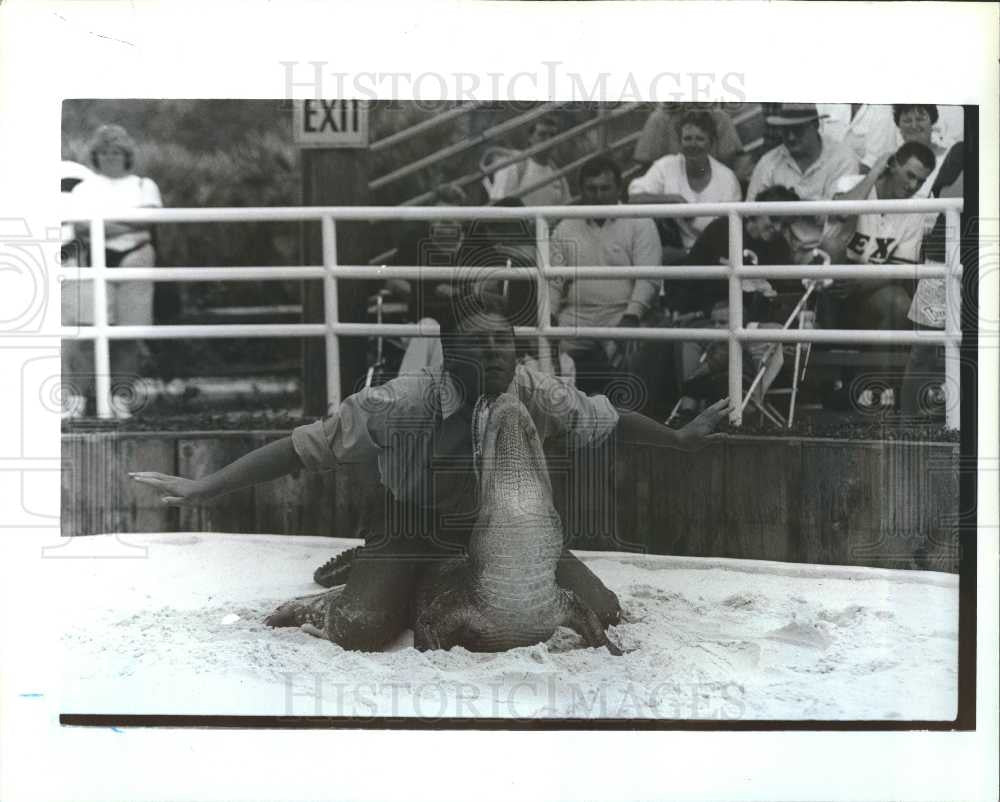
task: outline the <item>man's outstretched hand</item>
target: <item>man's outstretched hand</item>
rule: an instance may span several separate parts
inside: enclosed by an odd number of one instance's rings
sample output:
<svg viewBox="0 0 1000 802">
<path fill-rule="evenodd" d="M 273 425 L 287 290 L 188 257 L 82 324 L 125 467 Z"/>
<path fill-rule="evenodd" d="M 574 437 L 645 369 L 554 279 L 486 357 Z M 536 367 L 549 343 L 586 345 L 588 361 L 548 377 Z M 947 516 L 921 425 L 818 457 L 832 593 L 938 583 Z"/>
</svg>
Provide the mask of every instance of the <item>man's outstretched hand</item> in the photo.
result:
<svg viewBox="0 0 1000 802">
<path fill-rule="evenodd" d="M 189 506 L 205 500 L 209 497 L 199 481 L 155 472 L 134 472 L 129 474 L 134 481 L 151 487 L 161 494 L 161 502 L 166 505 L 173 506 Z"/>
<path fill-rule="evenodd" d="M 688 448 L 692 450 L 697 450 L 708 444 L 710 435 L 715 431 L 722 421 L 728 417 L 734 409 L 728 397 L 720 400 L 709 406 L 694 419 L 680 430 Z"/>
</svg>

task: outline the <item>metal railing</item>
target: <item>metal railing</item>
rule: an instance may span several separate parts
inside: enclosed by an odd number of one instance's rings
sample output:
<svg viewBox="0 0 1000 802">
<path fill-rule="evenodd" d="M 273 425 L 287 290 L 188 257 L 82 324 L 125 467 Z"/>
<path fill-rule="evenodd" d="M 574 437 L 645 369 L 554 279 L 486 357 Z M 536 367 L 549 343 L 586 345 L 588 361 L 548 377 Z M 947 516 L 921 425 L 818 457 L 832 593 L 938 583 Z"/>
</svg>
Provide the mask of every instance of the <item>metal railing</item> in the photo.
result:
<svg viewBox="0 0 1000 802">
<path fill-rule="evenodd" d="M 337 255 L 337 221 L 534 218 L 538 255 L 536 271 L 538 327 L 517 327 L 515 334 L 538 337 L 540 345 L 550 339 L 577 338 L 623 340 L 729 341 L 728 395 L 735 400 L 742 397 L 743 342 L 928 345 L 945 345 L 946 388 L 959 388 L 961 265 L 959 261 L 960 200 L 742 202 L 707 204 L 525 207 L 318 207 L 178 209 L 131 209 L 99 216 L 74 218 L 73 222 L 89 222 L 91 233 L 91 268 L 61 268 L 61 279 L 70 281 L 93 280 L 93 325 L 62 329 L 63 336 L 94 340 L 98 416 L 111 417 L 109 340 L 250 337 L 324 337 L 326 342 L 327 396 L 330 405 L 340 402 L 340 366 L 338 340 L 340 336 L 436 336 L 437 332 L 414 324 L 343 323 L 338 319 L 337 290 L 339 279 L 452 279 L 462 270 L 484 270 L 491 279 L 525 278 L 525 268 L 496 268 L 341 265 Z M 742 280 L 752 278 L 946 278 L 946 319 L 944 331 L 807 329 L 748 329 L 743 326 Z M 909 266 L 881 265 L 804 265 L 744 266 L 742 217 L 876 213 L 897 214 L 924 214 L 942 212 L 946 215 L 946 264 Z M 140 223 L 321 221 L 323 265 L 276 267 L 120 267 L 108 270 L 105 260 L 105 220 Z M 112 281 L 253 281 L 315 278 L 324 281 L 324 322 L 295 324 L 141 325 L 109 326 L 107 315 L 107 282 Z M 548 280 L 556 277 L 581 278 L 729 279 L 729 329 L 693 328 L 619 328 L 550 326 Z M 721 217 L 729 220 L 729 265 L 610 267 L 600 266 L 554 267 L 549 264 L 549 219 L 588 218 Z M 950 428 L 959 428 L 959 399 L 949 398 L 945 424 Z M 547 347 L 539 349 L 543 369 L 550 370 Z M 741 424 L 742 411 L 737 404 L 730 421 Z"/>
</svg>

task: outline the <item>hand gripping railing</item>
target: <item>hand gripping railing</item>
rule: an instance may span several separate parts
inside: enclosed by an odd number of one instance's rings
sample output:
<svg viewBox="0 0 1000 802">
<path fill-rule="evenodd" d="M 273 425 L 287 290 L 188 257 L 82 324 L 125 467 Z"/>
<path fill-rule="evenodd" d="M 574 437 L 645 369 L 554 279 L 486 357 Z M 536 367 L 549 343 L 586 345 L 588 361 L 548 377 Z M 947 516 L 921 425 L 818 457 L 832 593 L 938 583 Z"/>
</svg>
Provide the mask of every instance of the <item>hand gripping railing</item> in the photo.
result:
<svg viewBox="0 0 1000 802">
<path fill-rule="evenodd" d="M 73 220 L 91 224 L 91 269 L 61 268 L 63 280 L 93 280 L 94 326 L 63 329 L 63 337 L 94 339 L 98 415 L 111 417 L 109 339 L 148 339 L 324 336 L 326 343 L 328 402 L 339 403 L 340 373 L 338 342 L 340 336 L 433 336 L 437 333 L 416 324 L 343 323 L 338 320 L 337 285 L 338 279 L 451 279 L 469 267 L 448 267 L 339 265 L 336 242 L 336 221 L 533 218 L 536 224 L 538 255 L 535 277 L 538 288 L 538 327 L 517 327 L 517 335 L 537 335 L 541 344 L 549 339 L 576 338 L 623 340 L 729 341 L 729 395 L 734 401 L 742 397 L 742 342 L 931 345 L 944 344 L 946 356 L 946 387 L 955 393 L 946 408 L 946 426 L 959 428 L 959 370 L 961 271 L 959 242 L 961 199 L 924 199 L 899 201 L 824 201 L 710 204 L 518 207 L 304 207 L 184 209 L 128 209 L 91 218 L 78 217 Z M 883 278 L 946 278 L 946 321 L 944 331 L 800 329 L 744 329 L 741 280 L 751 278 Z M 909 266 L 883 265 L 808 265 L 744 266 L 742 217 L 876 213 L 928 214 L 943 211 L 946 217 L 946 265 Z M 321 221 L 323 266 L 106 268 L 105 259 L 105 220 L 149 223 L 289 221 Z M 106 306 L 107 281 L 249 281 L 315 279 L 324 281 L 324 323 L 270 324 L 108 326 Z M 551 327 L 547 281 L 555 277 L 582 278 L 729 279 L 730 316 L 728 329 Z M 549 265 L 549 232 L 546 219 L 685 217 L 727 217 L 729 222 L 729 266 L 554 267 Z M 493 279 L 525 278 L 525 268 L 477 268 L 487 270 Z M 740 404 L 734 404 L 731 423 L 741 424 Z M 545 368 L 549 349 L 539 349 Z"/>
</svg>

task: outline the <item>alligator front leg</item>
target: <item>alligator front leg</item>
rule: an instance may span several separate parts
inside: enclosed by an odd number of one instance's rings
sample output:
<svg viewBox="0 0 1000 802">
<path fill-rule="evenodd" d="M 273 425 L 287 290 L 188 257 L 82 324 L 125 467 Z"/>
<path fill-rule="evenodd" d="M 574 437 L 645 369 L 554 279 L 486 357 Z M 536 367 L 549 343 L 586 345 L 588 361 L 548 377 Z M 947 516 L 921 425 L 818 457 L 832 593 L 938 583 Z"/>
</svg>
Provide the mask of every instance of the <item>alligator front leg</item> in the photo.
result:
<svg viewBox="0 0 1000 802">
<path fill-rule="evenodd" d="M 568 627 L 581 635 L 587 645 L 593 647 L 605 646 L 612 655 L 619 656 L 623 654 L 622 650 L 608 639 L 605 630 L 596 614 L 591 608 L 581 601 L 577 595 L 571 591 L 560 590 L 560 597 L 562 617 L 560 625 Z"/>
<path fill-rule="evenodd" d="M 457 645 L 469 647 L 476 628 L 474 623 L 479 619 L 479 614 L 472 605 L 467 593 L 460 590 L 450 590 L 439 594 L 422 610 L 418 613 L 414 622 L 414 647 L 421 651 L 442 649 L 447 650 Z"/>
</svg>

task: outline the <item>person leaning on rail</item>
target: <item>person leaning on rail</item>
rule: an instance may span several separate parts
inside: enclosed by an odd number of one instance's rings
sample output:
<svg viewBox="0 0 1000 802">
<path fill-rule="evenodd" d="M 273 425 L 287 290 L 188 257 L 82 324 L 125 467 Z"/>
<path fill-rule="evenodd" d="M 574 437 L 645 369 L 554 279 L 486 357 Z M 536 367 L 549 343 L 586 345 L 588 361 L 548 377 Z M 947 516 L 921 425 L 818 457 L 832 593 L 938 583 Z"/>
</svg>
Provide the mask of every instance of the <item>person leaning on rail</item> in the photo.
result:
<svg viewBox="0 0 1000 802">
<path fill-rule="evenodd" d="M 162 207 L 162 199 L 154 180 L 135 174 L 136 147 L 132 137 L 120 125 L 103 125 L 97 129 L 88 147 L 89 160 L 96 172 L 76 185 L 71 193 L 72 205 L 84 214 L 92 213 L 98 215 L 108 210 L 135 207 Z M 153 267 L 156 260 L 152 227 L 148 224 L 105 221 L 105 262 L 108 267 Z M 150 281 L 109 282 L 107 289 L 109 323 L 121 325 L 151 325 L 153 321 L 154 282 Z M 111 411 L 117 417 L 131 417 L 132 399 L 138 390 L 135 384 L 146 349 L 140 340 L 116 340 L 111 343 L 111 364 L 116 376 L 115 384 L 122 389 L 111 398 Z M 78 388 L 82 397 L 93 394 L 93 344 L 66 340 L 63 344 L 63 371 Z M 92 288 L 89 281 L 85 287 L 63 293 L 63 325 L 92 325 Z M 75 225 L 77 238 L 84 244 L 82 255 L 89 256 L 90 222 L 80 222 Z"/>
<path fill-rule="evenodd" d="M 574 447 L 594 446 L 612 435 L 624 447 L 638 443 L 689 451 L 699 450 L 730 410 L 728 398 L 715 403 L 683 429 L 672 430 L 638 414 L 617 411 L 605 396 L 587 396 L 555 378 L 516 363 L 512 327 L 502 297 L 482 294 L 457 298 L 442 337 L 446 364 L 351 395 L 327 418 L 295 429 L 292 434 L 251 452 L 213 474 L 191 479 L 150 472 L 135 472 L 131 478 L 158 491 L 164 504 L 181 505 L 200 503 L 229 492 L 302 470 L 323 471 L 347 462 L 378 462 L 386 504 L 379 509 L 389 508 L 380 527 L 367 533 L 364 545 L 353 560 L 342 592 L 330 599 L 327 621 L 338 645 L 354 650 L 378 650 L 405 629 L 417 575 L 428 559 L 454 554 L 466 545 L 477 515 L 471 417 L 478 398 L 513 392 L 529 410 L 542 441 L 560 439 Z M 593 608 L 605 627 L 618 622 L 621 612 L 617 597 L 578 559 L 566 549 L 559 563 L 556 580 Z M 306 622 L 303 611 L 286 614 L 287 606 L 267 620 L 271 626 L 296 626 Z"/>
</svg>

